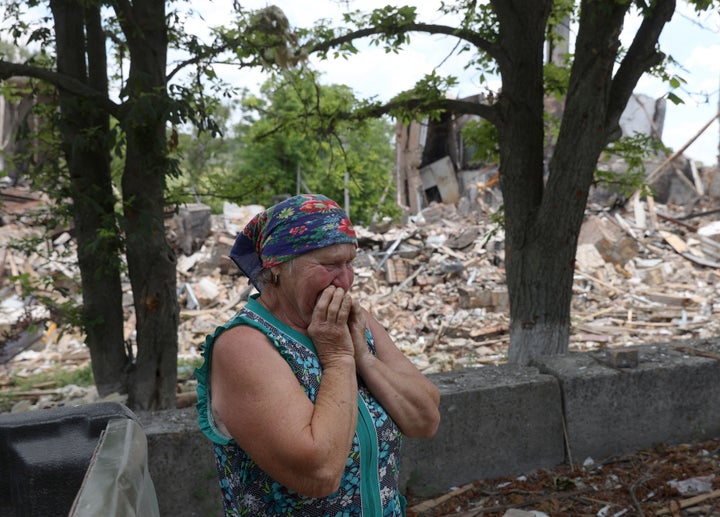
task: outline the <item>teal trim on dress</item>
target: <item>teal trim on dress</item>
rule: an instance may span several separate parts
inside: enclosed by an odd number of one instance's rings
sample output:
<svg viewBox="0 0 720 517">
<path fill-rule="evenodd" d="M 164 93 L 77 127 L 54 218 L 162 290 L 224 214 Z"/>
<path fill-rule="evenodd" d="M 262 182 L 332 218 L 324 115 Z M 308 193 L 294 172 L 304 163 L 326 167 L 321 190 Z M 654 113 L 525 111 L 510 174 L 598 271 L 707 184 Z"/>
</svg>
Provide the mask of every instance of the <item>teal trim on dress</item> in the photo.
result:
<svg viewBox="0 0 720 517">
<path fill-rule="evenodd" d="M 224 435 L 217 427 L 212 416 L 210 385 L 210 370 L 213 345 L 218 336 L 223 332 L 237 325 L 242 324 L 242 320 L 236 316 L 222 326 L 217 327 L 213 333 L 207 336 L 204 344 L 202 348 L 203 364 L 195 370 L 194 375 L 197 380 L 197 385 L 196 389 L 198 396 L 196 407 L 198 414 L 198 424 L 202 432 L 214 443 L 222 445 L 226 445 L 234 442 L 234 438 Z"/>
<path fill-rule="evenodd" d="M 382 506 L 380 494 L 380 483 L 378 475 L 378 453 L 379 449 L 376 429 L 373 420 L 365 403 L 361 396 L 362 395 L 358 395 L 358 418 L 357 433 L 359 441 L 361 468 L 361 497 L 363 513 L 365 513 L 366 508 L 378 510 L 382 513 Z"/>
</svg>

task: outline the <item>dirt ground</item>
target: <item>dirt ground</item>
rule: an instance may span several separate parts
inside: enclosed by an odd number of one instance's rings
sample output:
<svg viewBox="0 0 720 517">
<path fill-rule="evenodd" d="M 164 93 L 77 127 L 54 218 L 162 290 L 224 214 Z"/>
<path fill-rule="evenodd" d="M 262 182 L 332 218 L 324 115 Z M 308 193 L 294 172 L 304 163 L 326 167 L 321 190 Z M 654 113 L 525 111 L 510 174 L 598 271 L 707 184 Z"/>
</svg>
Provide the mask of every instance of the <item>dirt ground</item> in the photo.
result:
<svg viewBox="0 0 720 517">
<path fill-rule="evenodd" d="M 688 516 L 720 517 L 720 439 L 697 443 L 668 446 L 664 445 L 630 454 L 608 458 L 596 463 L 589 460 L 583 464 L 539 470 L 517 477 L 478 480 L 432 499 L 423 499 L 409 494 L 408 517 L 462 516 L 511 517 L 531 516 L 572 517 L 596 516 L 601 517 L 637 516 L 647 517 L 666 515 L 671 517 Z"/>
</svg>

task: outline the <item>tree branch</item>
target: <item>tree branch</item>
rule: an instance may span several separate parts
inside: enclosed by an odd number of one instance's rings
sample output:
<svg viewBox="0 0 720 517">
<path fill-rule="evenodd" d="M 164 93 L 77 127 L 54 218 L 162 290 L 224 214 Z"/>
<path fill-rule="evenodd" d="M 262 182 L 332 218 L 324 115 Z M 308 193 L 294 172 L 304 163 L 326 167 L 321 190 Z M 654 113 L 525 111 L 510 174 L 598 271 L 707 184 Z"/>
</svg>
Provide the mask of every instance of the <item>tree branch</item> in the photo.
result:
<svg viewBox="0 0 720 517">
<path fill-rule="evenodd" d="M 117 118 L 121 106 L 114 102 L 104 95 L 80 81 L 73 78 L 48 69 L 30 65 L 8 62 L 0 59 L 0 80 L 5 80 L 11 77 L 26 77 L 38 79 L 53 85 L 57 88 L 87 99 L 94 103 L 101 109 L 116 117 Z"/>
<path fill-rule="evenodd" d="M 486 52 L 493 57 L 500 51 L 499 47 L 488 40 L 479 36 L 477 33 L 466 29 L 436 24 L 414 23 L 410 23 L 395 28 L 396 30 L 392 32 L 379 27 L 371 27 L 353 31 L 338 37 L 316 43 L 308 48 L 308 53 L 325 52 L 331 49 L 353 41 L 359 39 L 375 35 L 388 34 L 394 34 L 414 32 L 419 32 L 434 35 L 442 34 L 456 37 L 473 45 L 477 48 Z"/>
<path fill-rule="evenodd" d="M 246 45 L 248 43 L 238 39 L 227 42 L 221 46 L 214 46 L 206 47 L 203 52 L 199 52 L 186 60 L 178 62 L 174 67 L 167 75 L 168 84 L 174 76 L 188 66 L 196 65 L 205 60 L 209 60 L 223 52 L 228 51 L 232 49 L 241 42 Z M 258 58 L 254 58 L 248 61 L 233 64 L 240 68 L 256 67 L 262 65 L 263 61 Z M 214 64 L 225 64 L 225 63 L 217 61 L 213 61 Z"/>
<path fill-rule="evenodd" d="M 661 33 L 666 23 L 670 21 L 675 10 L 676 0 L 660 0 L 648 9 L 628 51 L 621 63 L 612 81 L 607 116 L 608 125 L 613 126 L 617 124 L 624 109 L 637 83 L 642 75 L 652 67 L 662 62 L 665 55 L 656 48 Z"/>
<path fill-rule="evenodd" d="M 426 112 L 440 110 L 446 110 L 454 113 L 476 115 L 485 119 L 492 123 L 497 123 L 498 120 L 496 110 L 490 105 L 454 99 L 438 99 L 429 101 L 425 99 L 416 98 L 393 101 L 380 105 L 374 105 L 366 108 L 362 108 L 349 117 L 358 119 L 371 118 L 376 118 L 400 109 L 413 110 L 420 112 Z"/>
<path fill-rule="evenodd" d="M 137 29 L 137 25 L 134 21 L 134 16 L 132 4 L 129 0 L 113 0 L 111 2 L 116 16 L 126 38 L 133 37 L 136 31 L 132 31 L 133 27 Z M 130 25 L 131 21 L 133 26 Z"/>
</svg>

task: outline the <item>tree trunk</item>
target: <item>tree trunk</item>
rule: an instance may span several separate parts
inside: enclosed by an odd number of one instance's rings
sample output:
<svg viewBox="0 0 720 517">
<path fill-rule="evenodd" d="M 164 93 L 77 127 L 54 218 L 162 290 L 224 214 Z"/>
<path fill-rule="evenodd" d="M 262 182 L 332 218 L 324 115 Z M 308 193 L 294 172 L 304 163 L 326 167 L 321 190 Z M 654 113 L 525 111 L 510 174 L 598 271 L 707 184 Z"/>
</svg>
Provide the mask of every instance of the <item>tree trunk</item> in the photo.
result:
<svg viewBox="0 0 720 517">
<path fill-rule="evenodd" d="M 164 225 L 164 191 L 166 174 L 170 172 L 171 164 L 167 154 L 165 126 L 169 107 L 165 78 L 167 41 L 164 0 L 139 0 L 130 5 L 122 3 L 117 9 L 124 7 L 133 11 L 117 12 L 128 41 L 131 58 L 127 91 L 127 111 L 121 123 L 127 136 L 125 165 L 122 183 L 126 237 L 126 251 L 137 322 L 137 361 L 131 375 L 129 390 L 129 403 L 132 408 L 145 410 L 175 407 L 175 393 L 176 389 L 179 309 L 176 296 L 176 257 L 166 240 Z"/>
<path fill-rule="evenodd" d="M 522 9 L 515 9 L 512 2 L 499 1 L 494 3 L 500 23 L 499 43 L 505 52 L 498 60 L 504 88 L 496 107 L 499 120 L 497 125 L 500 148 L 500 183 L 504 201 L 506 236 L 506 266 L 511 318 L 509 361 L 525 365 L 529 356 L 560 352 L 567 346 L 570 287 L 565 285 L 567 274 L 564 267 L 553 267 L 560 255 L 569 251 L 551 240 L 539 218 L 542 205 L 545 199 L 543 173 L 544 118 L 543 51 L 545 28 L 552 4 L 550 0 L 524 2 Z"/>
<path fill-rule="evenodd" d="M 621 2 L 582 1 L 575 53 L 559 135 L 548 169 L 547 181 L 543 186 L 542 141 L 537 135 L 543 119 L 536 110 L 543 97 L 538 91 L 538 81 L 542 79 L 542 71 L 537 59 L 528 59 L 542 32 L 532 17 L 517 16 L 518 11 L 532 15 L 530 7 L 541 9 L 540 2 L 529 1 L 522 11 L 498 9 L 501 26 L 507 30 L 507 38 L 502 44 L 509 58 L 500 62 L 503 80 L 502 120 L 498 131 L 501 141 L 501 185 L 505 202 L 507 236 L 506 241 L 507 279 L 511 310 L 511 335 L 509 358 L 511 362 L 527 365 L 534 357 L 567 353 L 569 340 L 572 291 L 575 255 L 588 195 L 600 153 L 609 142 L 620 136 L 619 119 L 640 76 L 660 59 L 655 47 L 663 25 L 670 20 L 675 8 L 675 0 L 660 0 L 647 11 L 642 25 L 621 65 L 613 78 L 619 47 L 619 36 L 628 5 Z"/>
<path fill-rule="evenodd" d="M 114 215 L 115 200 L 112 189 L 108 142 L 109 116 L 80 98 L 60 89 L 60 127 L 62 135 L 62 148 L 69 169 L 73 203 L 74 230 L 78 246 L 78 257 L 83 293 L 82 320 L 91 357 L 94 378 L 100 397 L 114 392 L 126 393 L 126 381 L 129 362 L 124 347 L 122 297 L 119 252 L 119 232 Z M 99 9 L 91 6 L 84 8 L 75 0 L 54 0 L 50 3 L 55 23 L 58 71 L 107 94 L 107 68 L 104 37 L 102 32 Z"/>
</svg>

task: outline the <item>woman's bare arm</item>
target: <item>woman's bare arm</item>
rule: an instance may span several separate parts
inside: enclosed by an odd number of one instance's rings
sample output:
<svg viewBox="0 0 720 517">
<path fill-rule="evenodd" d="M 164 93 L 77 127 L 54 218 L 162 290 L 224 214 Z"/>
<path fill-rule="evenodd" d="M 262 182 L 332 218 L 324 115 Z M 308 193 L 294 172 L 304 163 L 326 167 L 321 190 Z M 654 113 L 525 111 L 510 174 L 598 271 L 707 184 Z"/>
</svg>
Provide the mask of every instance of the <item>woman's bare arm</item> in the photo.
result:
<svg viewBox="0 0 720 517">
<path fill-rule="evenodd" d="M 424 438 L 433 437 L 440 423 L 439 404 L 440 395 L 437 387 L 418 370 L 396 346 L 387 332 L 377 320 L 355 302 L 350 320 L 351 324 L 369 328 L 374 338 L 377 356 L 372 355 L 366 346 L 356 347 L 355 358 L 358 373 L 373 394 L 397 424 L 403 433 L 409 437 Z"/>
</svg>

